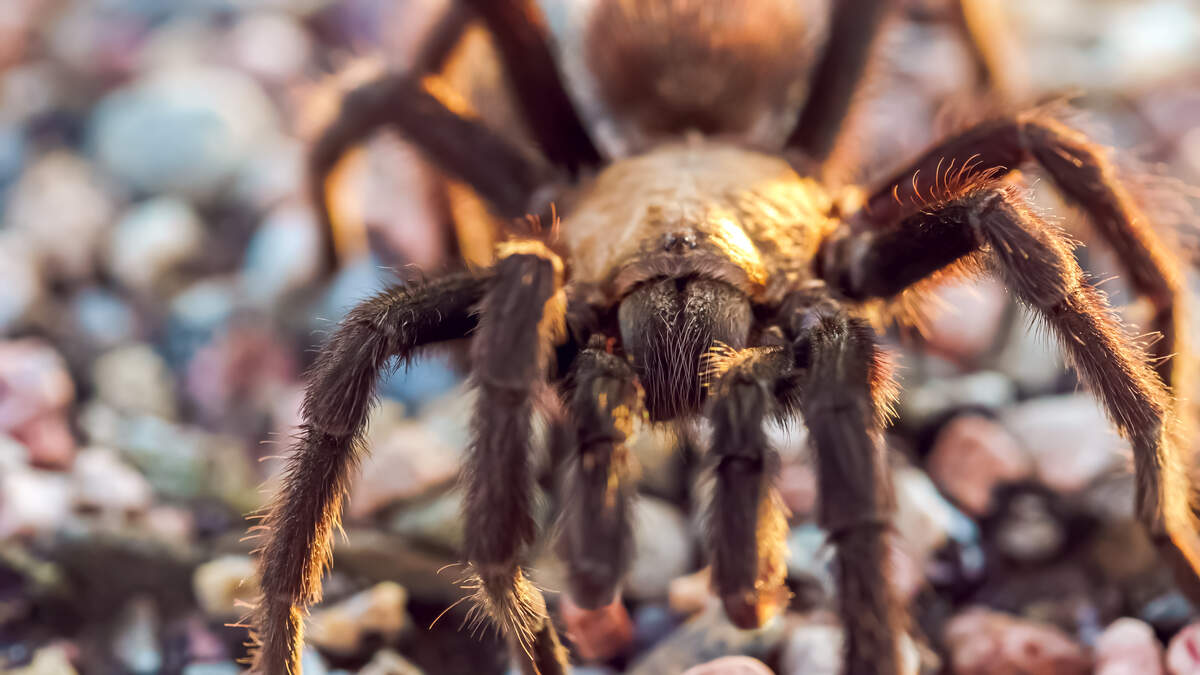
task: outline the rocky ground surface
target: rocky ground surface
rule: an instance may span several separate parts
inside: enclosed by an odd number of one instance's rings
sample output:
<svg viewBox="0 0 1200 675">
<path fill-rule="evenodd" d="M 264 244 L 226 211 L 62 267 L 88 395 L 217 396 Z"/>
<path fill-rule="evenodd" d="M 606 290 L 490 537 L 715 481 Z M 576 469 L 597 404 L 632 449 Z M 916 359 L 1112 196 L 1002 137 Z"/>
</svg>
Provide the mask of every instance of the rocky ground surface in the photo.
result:
<svg viewBox="0 0 1200 675">
<path fill-rule="evenodd" d="M 395 142 L 373 143 L 367 217 L 374 252 L 323 274 L 319 232 L 303 195 L 303 150 L 330 108 L 316 81 L 360 56 L 382 53 L 401 66 L 427 13 L 415 4 L 373 0 L 6 0 L 0 4 L 0 572 L 0 669 L 25 675 L 84 673 L 236 674 L 247 634 L 235 624 L 256 590 L 245 516 L 265 503 L 295 424 L 304 371 L 319 343 L 349 306 L 392 278 L 387 267 L 412 263 L 432 272 L 452 265 L 427 203 L 429 175 Z M 896 586 L 913 609 L 912 672 L 1200 674 L 1200 621 L 1133 517 L 1129 449 L 999 285 L 985 280 L 948 286 L 938 293 L 945 306 L 922 339 L 904 330 L 888 335 L 905 392 L 890 437 L 898 507 L 893 555 Z M 509 668 L 498 638 L 461 629 L 462 608 L 433 620 L 461 596 L 453 569 L 463 540 L 455 480 L 466 443 L 470 395 L 447 360 L 433 356 L 387 378 L 370 427 L 371 456 L 355 485 L 324 600 L 310 616 L 305 674 L 503 673 Z M 620 604 L 586 613 L 555 592 L 549 596 L 584 675 L 675 673 L 817 675 L 836 672 L 840 639 L 825 534 L 813 521 L 815 482 L 802 428 L 772 430 L 784 461 L 778 482 L 791 513 L 788 612 L 759 632 L 734 631 L 709 595 L 688 464 L 666 436 L 645 433 L 635 447 L 642 477 L 635 515 L 638 555 Z M 1200 185 L 1200 7 L 1188 0 L 1023 0 L 1006 4 L 1026 73 L 1022 96 L 1031 102 L 1079 86 L 1086 125 L 1143 163 L 1129 174 L 1168 230 L 1188 221 L 1186 184 Z M 867 177 L 893 169 L 944 130 L 944 110 L 963 105 L 972 75 L 941 0 L 909 1 L 908 16 L 886 38 L 888 58 L 860 128 Z M 562 589 L 561 566 L 546 546 L 533 560 L 541 586 Z M 1034 180 L 1037 201 L 1072 228 L 1080 222 L 1042 183 Z M 1143 311 L 1117 280 L 1104 286 L 1136 321 Z M 1084 257 L 1102 277 L 1120 271 L 1098 247 Z"/>
</svg>

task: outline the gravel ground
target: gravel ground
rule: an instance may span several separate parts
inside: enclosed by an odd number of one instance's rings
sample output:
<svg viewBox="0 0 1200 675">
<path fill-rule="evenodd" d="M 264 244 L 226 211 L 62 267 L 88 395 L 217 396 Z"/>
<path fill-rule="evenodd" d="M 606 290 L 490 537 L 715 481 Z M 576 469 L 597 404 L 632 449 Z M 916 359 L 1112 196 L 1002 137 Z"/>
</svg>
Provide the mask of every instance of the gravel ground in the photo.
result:
<svg viewBox="0 0 1200 675">
<path fill-rule="evenodd" d="M 0 9 L 0 667 L 6 673 L 237 673 L 246 635 L 235 624 L 256 587 L 245 518 L 271 494 L 314 350 L 349 307 L 412 265 L 430 273 L 455 267 L 431 171 L 395 139 L 374 140 L 346 183 L 345 194 L 361 197 L 367 246 L 350 244 L 336 273 L 322 269 L 322 236 L 303 194 L 304 148 L 331 113 L 338 89 L 382 66 L 403 67 L 437 2 L 369 0 L 5 0 Z M 1200 674 L 1200 621 L 1133 518 L 1128 447 L 1002 288 L 987 279 L 946 286 L 924 337 L 896 330 L 887 336 L 905 391 L 889 438 L 898 497 L 893 575 L 913 610 L 913 672 Z M 434 356 L 386 379 L 370 428 L 371 457 L 354 487 L 325 600 L 310 616 L 305 674 L 504 673 L 509 667 L 500 640 L 461 629 L 461 608 L 429 626 L 461 593 L 443 567 L 460 560 L 458 473 L 471 398 L 450 358 Z M 620 604 L 586 613 L 557 593 L 549 597 L 572 638 L 580 675 L 769 673 L 811 675 L 836 672 L 839 635 L 825 535 L 813 522 L 814 479 L 802 428 L 771 430 L 784 461 L 778 485 L 792 514 L 788 584 L 795 595 L 787 614 L 758 632 L 734 631 L 708 596 L 687 456 L 665 434 L 643 433 L 635 448 L 642 475 L 635 516 L 638 556 Z M 1200 6 L 1193 0 L 1013 0 L 1002 7 L 1013 32 L 1013 100 L 1041 102 L 1078 88 L 1079 123 L 1122 151 L 1123 167 L 1183 256 L 1193 249 L 1191 207 L 1200 179 Z M 893 170 L 972 111 L 971 71 L 943 0 L 907 0 L 906 16 L 887 33 L 883 63 L 855 132 L 863 159 L 854 171 L 866 181 Z M 499 127 L 512 125 L 502 101 L 470 88 L 487 81 L 487 58 L 472 61 L 485 76 L 455 78 Z M 1074 233 L 1082 221 L 1032 172 L 1035 201 Z M 537 582 L 562 589 L 562 568 L 547 547 L 535 555 Z M 1117 278 L 1104 286 L 1134 322 L 1145 314 Z M 1117 271 L 1110 253 L 1097 246 L 1081 257 L 1099 277 Z M 485 257 L 487 245 L 464 239 L 464 254 Z M 565 15 L 557 0 L 545 0 L 553 23 Z"/>
</svg>

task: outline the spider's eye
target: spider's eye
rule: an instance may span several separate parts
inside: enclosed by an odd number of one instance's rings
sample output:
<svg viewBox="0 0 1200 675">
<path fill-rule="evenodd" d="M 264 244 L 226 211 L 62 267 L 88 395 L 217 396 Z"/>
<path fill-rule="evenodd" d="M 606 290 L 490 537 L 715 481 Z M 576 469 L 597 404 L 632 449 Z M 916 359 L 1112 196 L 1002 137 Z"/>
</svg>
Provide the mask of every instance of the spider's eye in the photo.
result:
<svg viewBox="0 0 1200 675">
<path fill-rule="evenodd" d="M 652 419 L 664 419 L 698 409 L 702 394 L 700 378 L 701 359 L 716 341 L 738 349 L 745 346 L 752 318 L 749 300 L 744 294 L 727 283 L 703 277 L 690 276 L 661 278 L 640 285 L 621 301 L 618 313 L 622 342 L 632 356 L 646 392 L 646 407 Z"/>
</svg>

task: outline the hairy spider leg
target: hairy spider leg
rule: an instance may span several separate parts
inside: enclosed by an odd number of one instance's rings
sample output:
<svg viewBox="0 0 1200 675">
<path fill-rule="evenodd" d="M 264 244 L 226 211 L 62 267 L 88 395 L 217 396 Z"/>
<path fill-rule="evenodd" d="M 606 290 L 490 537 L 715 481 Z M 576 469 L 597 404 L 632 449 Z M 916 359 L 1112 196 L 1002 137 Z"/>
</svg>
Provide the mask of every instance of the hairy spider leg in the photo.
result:
<svg viewBox="0 0 1200 675">
<path fill-rule="evenodd" d="M 1174 427 L 1171 396 L 1100 291 L 1088 283 L 1071 252 L 1071 245 L 1063 234 L 1037 216 L 1010 186 L 975 182 L 884 229 L 855 233 L 829 242 L 824 256 L 824 276 L 845 295 L 857 299 L 893 297 L 915 282 L 977 251 L 986 251 L 1001 278 L 1024 304 L 1034 310 L 1054 333 L 1081 378 L 1101 401 L 1119 432 L 1131 442 L 1138 484 L 1136 513 L 1169 560 L 1183 589 L 1194 597 L 1199 586 L 1195 570 L 1200 569 L 1200 540 L 1190 502 L 1191 486 L 1187 473 L 1187 456 Z"/>
<path fill-rule="evenodd" d="M 580 607 L 595 609 L 611 603 L 630 566 L 634 554 L 630 509 L 636 486 L 630 475 L 631 455 L 626 443 L 632 435 L 635 420 L 642 415 L 642 393 L 633 370 L 627 360 L 607 350 L 608 337 L 595 333 L 589 338 L 588 347 L 578 354 L 569 376 L 569 426 L 574 435 L 562 492 L 562 537 L 559 551 L 567 566 L 569 594 Z"/>
<path fill-rule="evenodd" d="M 520 218 L 528 212 L 536 191 L 553 179 L 553 172 L 476 119 L 454 111 L 436 97 L 428 84 L 410 75 L 388 74 L 353 91 L 343 100 L 340 114 L 317 140 L 309 155 L 309 192 L 325 234 L 332 232 L 333 216 L 330 210 L 328 181 L 346 151 L 365 141 L 380 128 L 391 128 L 417 147 L 440 169 L 469 185 L 504 218 Z"/>
<path fill-rule="evenodd" d="M 809 159 L 823 164 L 832 154 L 850 113 L 854 98 L 867 71 L 873 47 L 889 11 L 890 2 L 883 0 L 840 0 L 833 4 L 833 11 L 826 45 L 812 76 L 809 93 L 795 126 L 786 142 L 786 147 L 799 150 Z"/>
<path fill-rule="evenodd" d="M 866 320 L 849 315 L 844 309 L 827 300 L 815 305 L 798 304 L 786 318 L 798 369 L 802 374 L 797 398 L 816 456 L 819 500 L 818 519 L 834 544 L 840 613 L 845 628 L 845 675 L 896 675 L 900 674 L 899 639 L 903 630 L 903 614 L 894 595 L 888 563 L 888 537 L 894 501 L 882 429 L 883 356 L 876 344 L 875 332 Z"/>
<path fill-rule="evenodd" d="M 494 38 L 516 99 L 529 131 L 546 158 L 572 175 L 601 163 L 602 159 L 569 97 L 550 47 L 549 32 L 536 0 L 460 0 L 472 6 L 484 21 Z"/>
<path fill-rule="evenodd" d="M 774 486 L 779 464 L 778 454 L 770 446 L 763 426 L 769 418 L 780 416 L 783 410 L 776 399 L 780 391 L 789 388 L 794 361 L 790 345 L 784 344 L 738 350 L 717 346 L 708 354 L 705 377 L 711 379 L 707 416 L 712 422 L 712 457 L 715 481 L 707 519 L 707 539 L 714 589 L 723 602 L 728 618 L 742 629 L 758 628 L 782 610 L 790 596 L 784 585 L 787 523 L 786 511 Z"/>
<path fill-rule="evenodd" d="M 938 144 L 874 192 L 863 209 L 864 227 L 887 228 L 927 199 L 921 193 L 946 192 L 946 183 L 961 185 L 984 173 L 999 177 L 1032 161 L 1042 166 L 1065 195 L 1080 206 L 1125 267 L 1134 290 L 1151 302 L 1155 312 L 1149 328 L 1163 336 L 1149 347 L 1149 354 L 1161 380 L 1181 398 L 1189 393 L 1185 379 L 1186 338 L 1184 305 L 1186 298 L 1182 274 L 1175 259 L 1118 178 L 1117 171 L 1102 149 L 1081 133 L 1048 116 L 1043 110 L 982 123 Z"/>
<path fill-rule="evenodd" d="M 394 356 L 406 362 L 421 345 L 465 337 L 476 324 L 472 308 L 483 296 L 490 277 L 484 274 L 458 274 L 417 286 L 391 288 L 353 308 L 324 347 L 308 374 L 308 384 L 301 411 L 303 422 L 284 469 L 282 485 L 260 526 L 255 528 L 265 540 L 258 552 L 262 595 L 252 616 L 255 647 L 250 671 L 270 675 L 297 675 L 303 643 L 302 624 L 306 606 L 321 597 L 321 578 L 331 561 L 331 534 L 340 521 L 342 502 L 363 449 L 362 437 L 379 373 Z"/>
<path fill-rule="evenodd" d="M 567 672 L 567 662 L 541 592 L 526 578 L 520 559 L 538 530 L 532 513 L 533 475 L 530 459 L 532 420 L 538 396 L 545 387 L 554 346 L 564 336 L 566 307 L 561 260 L 540 243 L 525 241 L 502 245 L 493 283 L 481 303 L 479 324 L 471 344 L 472 378 L 479 392 L 472 423 L 472 441 L 464 476 L 465 552 L 476 587 L 477 611 L 482 610 L 502 630 L 527 675 L 551 675 Z"/>
</svg>

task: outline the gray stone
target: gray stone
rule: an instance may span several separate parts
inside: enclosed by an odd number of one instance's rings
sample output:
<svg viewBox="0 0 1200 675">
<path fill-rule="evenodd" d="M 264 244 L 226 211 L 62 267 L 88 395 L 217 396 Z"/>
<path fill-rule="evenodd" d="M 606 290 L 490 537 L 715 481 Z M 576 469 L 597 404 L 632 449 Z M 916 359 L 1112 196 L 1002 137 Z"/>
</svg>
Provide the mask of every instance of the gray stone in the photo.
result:
<svg viewBox="0 0 1200 675">
<path fill-rule="evenodd" d="M 226 620 L 234 620 L 246 614 L 248 608 L 260 594 L 257 571 L 254 560 L 248 556 L 231 554 L 221 556 L 208 561 L 196 568 L 192 581 L 193 591 L 200 607 L 209 617 Z"/>
<path fill-rule="evenodd" d="M 202 66 L 179 66 L 156 69 L 107 96 L 94 111 L 90 138 L 97 156 L 112 173 L 141 190 L 150 193 L 167 193 L 203 199 L 212 197 L 254 154 L 258 145 L 275 134 L 278 122 L 272 104 L 252 78 L 235 71 Z"/>
<path fill-rule="evenodd" d="M 942 497 L 928 477 L 918 469 L 906 467 L 893 471 L 893 482 L 895 490 L 897 507 L 894 519 L 896 530 L 905 549 L 921 567 L 933 551 L 942 546 L 949 538 L 961 542 L 977 541 L 978 529 L 974 522 L 959 511 Z"/>
<path fill-rule="evenodd" d="M 56 277 L 74 280 L 90 277 L 94 270 L 95 252 L 105 237 L 115 215 L 117 207 L 109 188 L 94 168 L 82 158 L 62 150 L 46 154 L 27 168 L 13 188 L 5 210 L 6 231 L 22 236 L 39 264 Z"/>
<path fill-rule="evenodd" d="M 292 205 L 279 207 L 270 213 L 255 232 L 246 250 L 241 279 L 244 294 L 254 306 L 270 307 L 291 293 L 311 283 L 322 269 L 319 226 L 311 210 Z"/>
<path fill-rule="evenodd" d="M 204 249 L 205 229 L 198 214 L 186 202 L 168 197 L 160 197 L 135 205 L 122 216 L 109 237 L 106 255 L 108 271 L 126 287 L 145 296 L 168 293 L 180 281 L 172 275 L 179 266 L 201 255 Z"/>
<path fill-rule="evenodd" d="M 632 515 L 635 558 L 626 585 L 625 595 L 631 599 L 646 600 L 666 598 L 671 580 L 688 572 L 693 561 L 693 542 L 687 518 L 668 502 L 644 495 L 634 501 Z"/>
<path fill-rule="evenodd" d="M 1130 451 L 1128 443 L 1118 436 L 1099 404 L 1089 394 L 1076 394 L 1038 398 L 1013 406 L 1002 413 L 1001 421 L 1034 458 L 1036 476 L 1048 487 L 1063 493 L 1076 493 L 1082 491 L 1103 475 L 1126 467 Z"/>
<path fill-rule="evenodd" d="M 136 344 L 117 348 L 100 356 L 93 365 L 92 376 L 99 398 L 119 411 L 130 413 L 143 413 L 169 420 L 174 419 L 177 412 L 174 377 L 166 362 L 148 345 Z"/>
<path fill-rule="evenodd" d="M 306 635 L 308 642 L 332 654 L 351 655 L 358 653 L 364 645 L 365 637 L 372 634 L 381 636 L 385 643 L 393 643 L 410 624 L 406 609 L 408 594 L 405 588 L 394 582 L 382 582 L 343 601 L 318 607 L 313 610 L 307 622 Z"/>
<path fill-rule="evenodd" d="M 785 622 L 778 618 L 769 622 L 762 629 L 747 631 L 739 630 L 727 621 L 722 607 L 714 605 L 707 610 L 688 621 L 656 647 L 636 661 L 626 672 L 630 675 L 659 675 L 663 673 L 679 673 L 689 668 L 724 656 L 741 655 L 762 658 L 778 647 L 785 635 Z"/>
<path fill-rule="evenodd" d="M 153 491 L 148 481 L 135 469 L 124 462 L 114 450 L 100 447 L 90 447 L 81 450 L 75 459 L 71 476 L 73 484 L 75 505 L 96 512 L 107 517 L 120 519 L 128 515 L 145 513 L 153 502 Z"/>
<path fill-rule="evenodd" d="M 446 552 L 462 551 L 464 532 L 461 515 L 462 505 L 462 492 L 458 489 L 452 489 L 447 492 L 397 509 L 394 515 L 388 520 L 388 529 L 413 540 L 432 545 Z"/>
<path fill-rule="evenodd" d="M 424 675 L 424 671 L 394 651 L 385 648 L 376 653 L 370 662 L 359 671 L 357 675 Z"/>
<path fill-rule="evenodd" d="M 159 614 L 153 600 L 147 597 L 135 597 L 128 602 L 117 621 L 116 635 L 113 642 L 113 649 L 118 661 L 131 673 L 151 675 L 160 671 L 163 661 L 158 639 Z"/>
<path fill-rule="evenodd" d="M 793 581 L 803 582 L 816 585 L 828 598 L 834 593 L 834 581 L 831 567 L 835 550 L 827 541 L 827 535 L 822 529 L 814 524 L 808 523 L 791 528 L 787 538 L 788 557 L 787 561 L 788 577 Z"/>
</svg>

